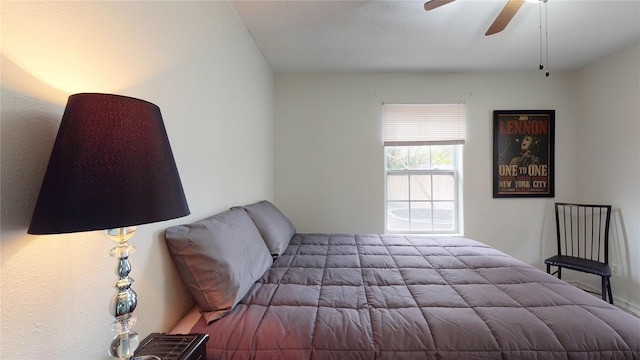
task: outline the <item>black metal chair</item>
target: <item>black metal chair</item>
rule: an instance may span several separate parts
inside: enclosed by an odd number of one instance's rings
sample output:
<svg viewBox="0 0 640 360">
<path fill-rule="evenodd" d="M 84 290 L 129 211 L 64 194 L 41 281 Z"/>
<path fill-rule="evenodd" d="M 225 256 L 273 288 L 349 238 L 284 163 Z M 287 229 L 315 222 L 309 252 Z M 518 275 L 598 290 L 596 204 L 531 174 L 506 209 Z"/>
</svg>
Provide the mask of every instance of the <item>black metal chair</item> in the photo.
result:
<svg viewBox="0 0 640 360">
<path fill-rule="evenodd" d="M 558 254 L 545 260 L 547 272 L 551 274 L 551 265 L 558 268 L 554 274 L 561 278 L 563 268 L 599 275 L 601 279 L 602 300 L 607 301 L 607 294 L 609 303 L 613 304 L 613 299 L 610 280 L 612 273 L 608 261 L 609 225 L 610 225 L 611 205 L 595 205 L 564 203 L 555 203 L 556 230 Z"/>
</svg>

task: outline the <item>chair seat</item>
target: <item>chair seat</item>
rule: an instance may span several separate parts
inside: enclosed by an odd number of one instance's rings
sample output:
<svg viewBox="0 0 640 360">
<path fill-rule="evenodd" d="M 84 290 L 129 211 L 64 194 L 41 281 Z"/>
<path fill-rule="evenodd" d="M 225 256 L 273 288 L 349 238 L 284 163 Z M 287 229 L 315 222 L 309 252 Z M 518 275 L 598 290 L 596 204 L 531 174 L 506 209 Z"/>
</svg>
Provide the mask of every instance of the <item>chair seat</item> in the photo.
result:
<svg viewBox="0 0 640 360">
<path fill-rule="evenodd" d="M 556 255 L 545 260 L 545 264 L 560 267 L 562 267 L 574 270 L 595 274 L 606 277 L 611 277 L 611 270 L 608 264 L 592 260 L 574 257 L 570 256 Z"/>
</svg>

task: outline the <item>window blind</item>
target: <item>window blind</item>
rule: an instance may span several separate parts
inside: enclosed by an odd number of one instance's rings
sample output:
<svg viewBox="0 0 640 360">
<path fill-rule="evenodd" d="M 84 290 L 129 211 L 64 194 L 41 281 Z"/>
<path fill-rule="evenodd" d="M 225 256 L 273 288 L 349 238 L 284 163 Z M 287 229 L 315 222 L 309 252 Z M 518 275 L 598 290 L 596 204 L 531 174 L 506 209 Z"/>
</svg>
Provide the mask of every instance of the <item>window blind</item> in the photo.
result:
<svg viewBox="0 0 640 360">
<path fill-rule="evenodd" d="M 393 146 L 438 145 L 465 144 L 465 113 L 464 104 L 383 104 L 383 111 L 384 122 L 383 133 L 385 146 Z"/>
</svg>

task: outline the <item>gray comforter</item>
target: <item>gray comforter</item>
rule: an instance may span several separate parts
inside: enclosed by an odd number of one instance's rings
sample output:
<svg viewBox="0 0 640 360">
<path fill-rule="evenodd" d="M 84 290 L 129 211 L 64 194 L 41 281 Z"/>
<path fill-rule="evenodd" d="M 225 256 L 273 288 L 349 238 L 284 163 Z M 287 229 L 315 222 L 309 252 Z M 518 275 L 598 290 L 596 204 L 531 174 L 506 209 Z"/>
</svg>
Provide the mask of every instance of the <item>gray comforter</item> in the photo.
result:
<svg viewBox="0 0 640 360">
<path fill-rule="evenodd" d="M 484 244 L 464 238 L 433 238 L 418 236 L 381 235 L 297 234 L 289 246 L 232 312 L 207 326 L 202 317 L 190 332 L 210 333 L 207 358 L 212 359 L 640 359 L 640 320 L 591 295 Z"/>
</svg>

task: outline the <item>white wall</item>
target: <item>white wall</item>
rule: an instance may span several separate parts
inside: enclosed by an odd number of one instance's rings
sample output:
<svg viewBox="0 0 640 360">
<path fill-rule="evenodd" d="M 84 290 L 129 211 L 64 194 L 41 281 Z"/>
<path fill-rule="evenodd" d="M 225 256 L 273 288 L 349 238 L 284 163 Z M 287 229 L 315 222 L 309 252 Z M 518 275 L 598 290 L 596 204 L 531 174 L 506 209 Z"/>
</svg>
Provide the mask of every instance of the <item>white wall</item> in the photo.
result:
<svg viewBox="0 0 640 360">
<path fill-rule="evenodd" d="M 0 359 L 107 359 L 106 351 L 113 335 L 109 329 L 113 320 L 108 311 L 109 300 L 115 292 L 115 260 L 107 255 L 113 244 L 99 232 L 51 236 L 29 236 L 26 232 L 67 96 L 76 92 L 89 91 L 115 93 L 141 98 L 157 104 L 161 109 L 192 214 L 188 217 L 139 227 L 138 233 L 130 242 L 138 248 L 131 258 L 138 301 L 136 331 L 143 336 L 155 331 L 168 331 L 191 306 L 193 301 L 179 279 L 165 245 L 162 232 L 167 226 L 196 220 L 236 205 L 273 198 L 273 74 L 229 2 L 8 2 L 2 1 L 1 185 L 1 332 Z"/>
<path fill-rule="evenodd" d="M 579 200 L 589 203 L 607 203 L 613 206 L 610 262 L 619 266 L 622 276 L 613 278 L 612 285 L 615 296 L 632 303 L 635 312 L 640 313 L 640 43 L 635 45 L 584 68 L 576 74 L 576 91 L 578 95 L 577 170 L 577 184 Z M 581 276 L 582 281 L 596 288 L 600 286 L 596 278 Z"/>
<path fill-rule="evenodd" d="M 547 79 L 541 72 L 528 73 L 484 74 L 388 74 L 276 75 L 276 201 L 302 232 L 384 232 L 384 181 L 382 133 L 382 103 L 449 103 L 466 102 L 467 138 L 463 156 L 464 235 L 490 244 L 532 264 L 539 265 L 544 258 L 540 248 L 547 245 L 541 240 L 545 212 L 549 210 L 553 199 L 547 198 L 525 199 L 492 199 L 492 110 L 507 110 L 556 109 L 556 198 L 575 199 L 575 111 L 570 76 L 557 72 Z"/>
</svg>

